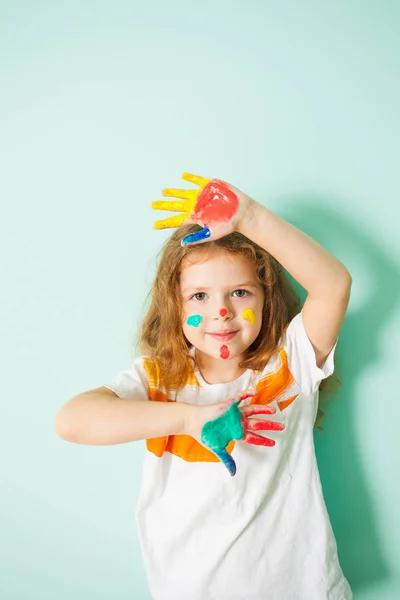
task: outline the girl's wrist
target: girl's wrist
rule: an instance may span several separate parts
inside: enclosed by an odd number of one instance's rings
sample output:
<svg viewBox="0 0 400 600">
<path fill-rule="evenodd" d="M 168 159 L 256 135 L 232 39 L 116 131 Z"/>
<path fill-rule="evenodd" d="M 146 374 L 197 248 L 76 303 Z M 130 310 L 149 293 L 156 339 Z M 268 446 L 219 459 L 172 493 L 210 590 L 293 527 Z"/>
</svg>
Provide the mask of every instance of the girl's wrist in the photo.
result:
<svg viewBox="0 0 400 600">
<path fill-rule="evenodd" d="M 191 435 L 192 430 L 193 432 L 194 424 L 195 410 L 196 406 L 189 403 L 182 403 L 183 411 L 183 417 L 181 434 L 186 435 Z"/>
<path fill-rule="evenodd" d="M 236 230 L 240 233 L 247 235 L 245 232 L 251 230 L 252 223 L 254 223 L 255 216 L 257 212 L 257 208 L 258 204 L 255 200 L 243 194 L 245 199 L 241 199 L 243 208 L 242 209 L 242 213 L 237 223 Z"/>
</svg>

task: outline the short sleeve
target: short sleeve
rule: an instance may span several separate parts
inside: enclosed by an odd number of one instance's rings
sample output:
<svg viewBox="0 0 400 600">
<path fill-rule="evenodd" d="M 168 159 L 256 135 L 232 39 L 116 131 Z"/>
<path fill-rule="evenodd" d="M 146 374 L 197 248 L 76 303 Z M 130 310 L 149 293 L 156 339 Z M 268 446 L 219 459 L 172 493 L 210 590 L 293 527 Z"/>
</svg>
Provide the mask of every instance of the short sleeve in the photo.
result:
<svg viewBox="0 0 400 600">
<path fill-rule="evenodd" d="M 113 391 L 121 398 L 128 398 L 134 400 L 149 400 L 149 389 L 147 373 L 143 366 L 143 361 L 142 356 L 138 358 L 134 359 L 129 369 L 121 371 L 116 377 L 106 384 L 103 384 L 103 386 Z"/>
<path fill-rule="evenodd" d="M 282 338 L 282 344 L 288 358 L 288 365 L 290 370 L 303 393 L 310 395 L 315 392 L 321 381 L 331 375 L 334 371 L 334 355 L 339 337 L 336 341 L 325 361 L 321 367 L 317 367 L 315 353 L 304 327 L 302 311 L 291 320 Z"/>
</svg>

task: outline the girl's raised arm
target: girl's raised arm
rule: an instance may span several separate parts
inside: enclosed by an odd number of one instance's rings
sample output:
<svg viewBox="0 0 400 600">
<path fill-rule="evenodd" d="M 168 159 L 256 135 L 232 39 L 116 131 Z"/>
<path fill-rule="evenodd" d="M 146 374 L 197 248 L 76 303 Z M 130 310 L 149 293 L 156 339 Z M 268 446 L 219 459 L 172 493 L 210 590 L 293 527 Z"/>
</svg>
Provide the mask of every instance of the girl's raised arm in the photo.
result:
<svg viewBox="0 0 400 600">
<path fill-rule="evenodd" d="M 340 261 L 309 236 L 257 202 L 251 201 L 248 209 L 238 224 L 237 230 L 261 246 L 273 256 L 308 292 L 302 311 L 303 322 L 305 330 L 315 351 L 317 367 L 322 365 L 337 340 L 349 303 L 352 280 L 350 273 Z"/>
</svg>

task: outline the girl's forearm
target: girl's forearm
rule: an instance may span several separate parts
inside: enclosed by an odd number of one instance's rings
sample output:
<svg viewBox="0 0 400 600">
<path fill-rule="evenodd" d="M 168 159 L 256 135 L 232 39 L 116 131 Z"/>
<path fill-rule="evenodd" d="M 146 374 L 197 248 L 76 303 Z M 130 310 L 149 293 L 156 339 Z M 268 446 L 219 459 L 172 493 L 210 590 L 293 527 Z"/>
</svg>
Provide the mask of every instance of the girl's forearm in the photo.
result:
<svg viewBox="0 0 400 600">
<path fill-rule="evenodd" d="M 350 273 L 340 261 L 309 236 L 257 202 L 252 201 L 238 227 L 238 231 L 255 242 L 269 252 L 306 290 L 312 296 L 325 297 L 334 294 L 339 294 L 347 289 L 351 279 Z"/>
<path fill-rule="evenodd" d="M 62 407 L 56 416 L 55 427 L 57 434 L 67 441 L 81 444 L 94 445 L 112 445 L 176 434 L 184 434 L 189 418 L 190 405 L 183 402 L 158 402 L 142 400 L 114 398 L 99 392 L 88 392 L 75 397 Z"/>
</svg>

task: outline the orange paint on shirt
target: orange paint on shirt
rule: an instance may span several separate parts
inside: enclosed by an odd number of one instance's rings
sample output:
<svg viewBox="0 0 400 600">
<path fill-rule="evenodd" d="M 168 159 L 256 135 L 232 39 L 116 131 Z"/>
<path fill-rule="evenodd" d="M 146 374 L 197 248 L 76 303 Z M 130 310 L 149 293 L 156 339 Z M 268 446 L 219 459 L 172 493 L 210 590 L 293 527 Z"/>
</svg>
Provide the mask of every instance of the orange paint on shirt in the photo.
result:
<svg viewBox="0 0 400 600">
<path fill-rule="evenodd" d="M 259 380 L 256 386 L 256 390 L 260 393 L 253 397 L 250 403 L 253 404 L 269 404 L 290 389 L 295 382 L 294 378 L 288 367 L 288 359 L 285 351 L 282 347 L 278 352 L 279 358 L 279 365 L 277 370 L 267 374 Z M 297 393 L 289 398 L 281 401 L 277 400 L 277 404 L 281 411 L 285 409 L 300 395 Z"/>
<path fill-rule="evenodd" d="M 146 440 L 147 449 L 159 457 L 166 451 L 179 457 L 189 462 L 220 462 L 216 455 L 190 436 L 186 435 L 171 435 Z M 266 374 L 256 385 L 257 395 L 252 397 L 250 404 L 268 404 L 288 392 L 295 382 L 294 378 L 288 367 L 288 356 L 282 347 L 278 352 L 279 362 L 276 370 Z M 149 392 L 151 401 L 174 402 L 161 390 L 156 388 L 162 387 L 161 381 L 155 377 L 149 380 Z M 297 393 L 281 401 L 277 400 L 278 407 L 282 412 L 300 395 Z M 201 387 L 194 373 L 188 379 L 187 385 Z M 151 368 L 149 359 L 144 359 L 143 363 L 148 375 Z M 233 439 L 227 447 L 227 452 L 231 454 L 236 443 Z M 157 374 L 160 371 L 156 369 Z"/>
</svg>

